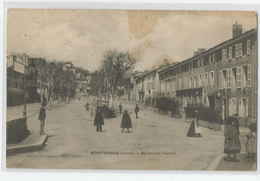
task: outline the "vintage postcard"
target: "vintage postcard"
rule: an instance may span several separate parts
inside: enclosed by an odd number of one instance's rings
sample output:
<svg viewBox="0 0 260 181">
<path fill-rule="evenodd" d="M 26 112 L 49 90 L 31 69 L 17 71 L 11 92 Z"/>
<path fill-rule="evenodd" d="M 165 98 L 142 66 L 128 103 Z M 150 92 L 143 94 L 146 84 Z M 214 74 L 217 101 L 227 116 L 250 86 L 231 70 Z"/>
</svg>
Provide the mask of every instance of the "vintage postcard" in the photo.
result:
<svg viewBox="0 0 260 181">
<path fill-rule="evenodd" d="M 6 48 L 6 164 L 6 168 L 45 169 L 94 169 L 125 170 L 184 170 L 257 171 L 257 132 L 258 28 L 257 24 L 258 14 L 252 11 L 207 11 L 163 10 L 45 9 L 8 9 L 7 13 Z"/>
</svg>

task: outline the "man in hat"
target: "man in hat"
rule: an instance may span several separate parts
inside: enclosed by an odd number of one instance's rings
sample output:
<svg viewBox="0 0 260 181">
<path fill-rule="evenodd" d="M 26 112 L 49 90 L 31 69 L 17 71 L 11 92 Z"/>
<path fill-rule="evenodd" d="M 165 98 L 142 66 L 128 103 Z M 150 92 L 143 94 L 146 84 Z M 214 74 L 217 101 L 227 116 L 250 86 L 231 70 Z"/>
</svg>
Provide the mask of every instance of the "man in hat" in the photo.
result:
<svg viewBox="0 0 260 181">
<path fill-rule="evenodd" d="M 38 118 L 40 121 L 40 135 L 46 134 L 44 132 L 45 119 L 46 117 L 46 112 L 45 107 L 46 109 L 46 103 L 43 103 L 39 113 L 39 117 Z"/>
<path fill-rule="evenodd" d="M 97 126 L 96 131 L 98 132 L 102 132 L 102 125 L 104 125 L 104 121 L 103 116 L 100 110 L 98 108 L 97 113 L 94 120 L 94 126 Z"/>
<path fill-rule="evenodd" d="M 122 104 L 121 102 L 119 106 L 120 113 L 121 115 L 122 109 Z"/>
</svg>

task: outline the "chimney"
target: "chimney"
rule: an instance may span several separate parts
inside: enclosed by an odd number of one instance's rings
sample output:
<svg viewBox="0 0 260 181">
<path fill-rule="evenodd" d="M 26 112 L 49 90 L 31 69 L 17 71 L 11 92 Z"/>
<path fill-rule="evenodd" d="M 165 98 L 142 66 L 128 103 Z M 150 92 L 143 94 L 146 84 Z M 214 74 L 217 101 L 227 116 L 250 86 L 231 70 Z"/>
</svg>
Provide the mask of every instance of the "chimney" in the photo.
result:
<svg viewBox="0 0 260 181">
<path fill-rule="evenodd" d="M 151 70 L 153 71 L 155 69 L 155 65 L 154 67 L 153 65 Z"/>
<path fill-rule="evenodd" d="M 236 24 L 233 24 L 233 38 L 240 36 L 242 33 L 242 25 L 238 25 L 236 21 Z"/>
<path fill-rule="evenodd" d="M 198 48 L 198 54 L 202 53 L 203 52 L 207 50 L 204 48 Z"/>
<path fill-rule="evenodd" d="M 164 65 L 168 66 L 166 65 L 168 64 L 167 61 L 168 63 L 167 59 L 164 59 Z"/>
<path fill-rule="evenodd" d="M 194 56 L 198 55 L 198 52 L 194 52 Z"/>
</svg>

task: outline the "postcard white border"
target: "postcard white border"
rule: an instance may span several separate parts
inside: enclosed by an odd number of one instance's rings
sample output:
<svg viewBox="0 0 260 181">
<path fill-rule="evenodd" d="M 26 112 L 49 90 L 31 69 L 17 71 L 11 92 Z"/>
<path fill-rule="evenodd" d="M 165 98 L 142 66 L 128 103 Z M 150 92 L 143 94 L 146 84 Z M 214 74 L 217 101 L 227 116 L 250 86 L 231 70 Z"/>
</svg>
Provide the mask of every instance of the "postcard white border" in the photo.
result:
<svg viewBox="0 0 260 181">
<path fill-rule="evenodd" d="M 49 3 L 45 1 L 34 1 L 33 3 L 29 3 L 17 0 L 16 2 L 6 1 L 0 0 L 5 3 L 0 5 L 2 11 L 0 19 L 3 24 L 1 31 L 2 35 L 4 41 L 0 44 L 3 53 L 1 57 L 3 63 L 0 66 L 1 73 L 0 85 L 1 83 L 0 89 L 2 94 L 0 104 L 2 112 L 0 112 L 3 122 L 0 127 L 2 131 L 2 138 L 0 142 L 2 149 L 0 149 L 1 159 L 1 180 L 38 180 L 70 180 L 79 180 L 83 179 L 92 180 L 167 180 L 209 180 L 207 179 L 216 180 L 246 180 L 251 179 L 255 180 L 259 179 L 260 174 L 259 165 L 259 158 L 258 161 L 258 172 L 229 172 L 207 171 L 155 171 L 143 170 L 139 171 L 113 170 L 69 170 L 65 169 L 53 170 L 49 169 L 45 170 L 39 169 L 7 169 L 5 165 L 6 160 L 5 153 L 5 133 L 6 105 L 5 101 L 6 95 L 5 91 L 6 83 L 6 78 L 5 74 L 6 66 L 4 58 L 6 55 L 5 43 L 6 44 L 5 34 L 6 8 L 22 8 L 27 9 L 31 8 L 42 9 L 117 9 L 147 9 L 154 10 L 158 9 L 163 10 L 201 10 L 244 11 L 253 11 L 260 12 L 260 2 L 257 0 L 250 0 L 246 1 L 232 0 L 227 1 L 221 0 L 217 1 L 218 5 L 213 1 L 195 1 L 201 4 L 186 4 L 189 3 L 194 3 L 194 1 L 189 0 L 173 1 L 180 4 L 174 4 L 170 1 L 163 0 L 158 3 L 158 1 L 150 0 L 152 1 L 144 0 L 140 1 L 134 0 L 116 4 L 116 2 L 121 2 L 123 1 L 103 0 L 104 3 L 99 3 L 88 1 L 81 1 L 70 3 L 70 1 L 57 1 Z M 258 154 L 259 152 L 259 133 L 258 135 Z M 145 3 L 150 3 L 148 4 L 140 4 L 140 2 Z M 259 17 L 258 19 L 258 25 L 259 23 Z M 259 123 L 258 125 L 258 131 L 259 129 Z"/>
</svg>

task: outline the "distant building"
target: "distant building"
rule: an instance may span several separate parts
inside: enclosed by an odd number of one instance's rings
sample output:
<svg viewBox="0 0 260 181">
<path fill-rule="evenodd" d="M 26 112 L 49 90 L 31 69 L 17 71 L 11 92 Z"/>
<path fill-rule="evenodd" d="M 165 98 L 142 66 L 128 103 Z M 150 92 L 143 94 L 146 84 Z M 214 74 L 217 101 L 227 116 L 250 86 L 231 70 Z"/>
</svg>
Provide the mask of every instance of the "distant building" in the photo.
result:
<svg viewBox="0 0 260 181">
<path fill-rule="evenodd" d="M 76 74 L 76 79 L 75 79 L 78 85 L 77 89 L 75 90 L 78 92 L 89 93 L 90 91 L 90 86 L 89 86 L 91 78 L 91 74 L 90 73 L 86 75 L 85 74 L 77 73 Z"/>
<path fill-rule="evenodd" d="M 7 57 L 7 106 L 13 106 L 20 105 L 24 103 L 24 96 L 26 93 L 26 98 L 28 98 L 28 92 L 24 90 L 24 87 L 26 83 L 26 74 L 27 76 L 29 71 L 28 62 L 28 58 L 25 53 L 22 55 L 11 55 Z"/>
<path fill-rule="evenodd" d="M 170 65 L 167 59 L 164 59 L 163 64 L 158 66 L 160 68 L 155 69 L 155 67 L 154 65 L 150 71 L 146 70 L 146 71 L 134 74 L 131 80 L 131 82 L 133 83 L 135 94 L 134 92 L 135 97 L 135 101 L 144 102 L 147 97 L 156 97 L 159 95 L 160 89 L 159 76 L 158 72 L 163 69 L 168 67 Z"/>
<path fill-rule="evenodd" d="M 76 71 L 73 64 L 69 62 L 67 62 L 63 64 L 62 68 L 65 72 L 67 70 L 73 72 L 75 75 Z"/>
</svg>

